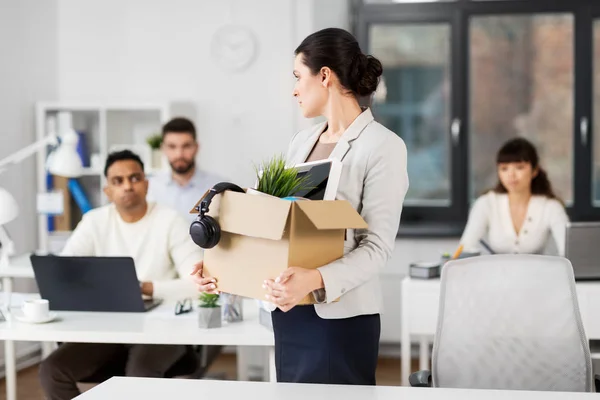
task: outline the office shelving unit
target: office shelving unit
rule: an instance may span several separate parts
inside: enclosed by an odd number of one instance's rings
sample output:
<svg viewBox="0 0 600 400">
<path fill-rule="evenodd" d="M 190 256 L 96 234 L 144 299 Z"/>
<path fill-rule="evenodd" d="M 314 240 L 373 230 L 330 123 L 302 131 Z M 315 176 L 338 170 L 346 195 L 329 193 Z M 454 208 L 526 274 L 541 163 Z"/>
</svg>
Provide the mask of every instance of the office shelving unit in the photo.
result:
<svg viewBox="0 0 600 400">
<path fill-rule="evenodd" d="M 48 123 L 62 112 L 71 113 L 72 127 L 80 134 L 84 164 L 84 173 L 77 181 L 83 190 L 92 208 L 107 204 L 108 201 L 102 190 L 105 184 L 103 169 L 106 156 L 113 150 L 128 148 L 138 154 L 144 162 L 147 175 L 155 173 L 163 167 L 153 167 L 153 156 L 152 151 L 146 141 L 146 137 L 160 132 L 161 127 L 169 118 L 168 103 L 123 103 L 41 102 L 36 104 L 36 135 L 38 140 L 48 135 L 54 124 Z M 65 215 L 52 217 L 44 214 L 38 214 L 38 251 L 43 252 L 58 252 L 74 227 L 80 221 L 82 214 L 65 187 L 66 180 L 61 181 L 58 177 L 48 177 L 44 164 L 48 155 L 48 150 L 37 152 L 37 193 L 48 193 L 49 183 L 53 184 L 51 190 L 62 190 L 65 197 Z M 56 219 L 62 218 L 60 229 L 49 229 Z M 56 125 L 56 130 L 60 131 L 61 127 Z M 167 166 L 163 159 L 162 165 Z M 58 181 L 60 187 L 55 186 Z"/>
</svg>

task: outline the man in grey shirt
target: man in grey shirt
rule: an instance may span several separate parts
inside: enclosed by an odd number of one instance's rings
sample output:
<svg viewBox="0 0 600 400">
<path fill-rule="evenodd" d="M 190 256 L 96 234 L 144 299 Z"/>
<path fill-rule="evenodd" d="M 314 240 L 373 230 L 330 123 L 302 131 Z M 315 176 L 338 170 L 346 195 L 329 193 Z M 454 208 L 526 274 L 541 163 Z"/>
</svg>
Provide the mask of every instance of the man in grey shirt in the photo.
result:
<svg viewBox="0 0 600 400">
<path fill-rule="evenodd" d="M 199 170 L 194 161 L 199 149 L 199 145 L 196 136 L 196 130 L 194 125 L 188 118 L 178 117 L 172 119 L 163 126 L 162 133 L 162 150 L 171 166 L 169 171 L 159 173 L 149 179 L 148 200 L 168 206 L 181 212 L 191 223 L 197 215 L 188 213 L 204 193 L 217 183 L 227 180 L 220 176 Z"/>
<path fill-rule="evenodd" d="M 161 148 L 170 165 L 170 170 L 159 173 L 149 178 L 147 200 L 168 206 L 182 213 L 190 224 L 198 215 L 188 213 L 205 192 L 218 183 L 227 180 L 219 176 L 203 171 L 196 166 L 195 159 L 199 149 L 196 133 L 196 128 L 191 120 L 181 117 L 176 117 L 167 122 L 162 129 L 162 141 Z M 203 364 L 207 368 L 221 352 L 222 346 L 203 346 Z"/>
</svg>

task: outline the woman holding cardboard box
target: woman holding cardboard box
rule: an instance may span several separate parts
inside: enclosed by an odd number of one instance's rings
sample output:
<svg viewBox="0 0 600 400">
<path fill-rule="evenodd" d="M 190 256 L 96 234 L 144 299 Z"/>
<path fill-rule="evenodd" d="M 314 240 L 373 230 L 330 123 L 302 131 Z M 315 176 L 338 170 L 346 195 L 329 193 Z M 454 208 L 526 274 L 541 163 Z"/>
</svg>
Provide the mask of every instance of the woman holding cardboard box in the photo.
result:
<svg viewBox="0 0 600 400">
<path fill-rule="evenodd" d="M 369 108 L 360 108 L 358 98 L 373 95 L 383 68 L 377 59 L 363 54 L 355 38 L 344 30 L 331 28 L 319 31 L 307 37 L 296 50 L 294 73 L 296 82 L 293 93 L 305 117 L 310 118 L 324 116 L 327 121 L 296 134 L 292 139 L 287 156 L 289 165 L 329 158 L 340 160 L 343 166 L 337 198 L 348 201 L 361 215 L 369 227 L 347 232 L 343 257 L 317 269 L 290 267 L 274 280 L 265 280 L 266 299 L 278 307 L 272 314 L 275 341 L 277 380 L 283 382 L 374 385 L 379 344 L 382 303 L 379 273 L 391 256 L 400 220 L 403 201 L 408 188 L 407 151 L 402 139 L 375 121 Z M 200 262 L 193 273 L 200 291 L 218 291 L 216 280 L 202 277 L 202 266 Z M 303 298 L 312 293 L 318 305 L 297 305 Z"/>
</svg>

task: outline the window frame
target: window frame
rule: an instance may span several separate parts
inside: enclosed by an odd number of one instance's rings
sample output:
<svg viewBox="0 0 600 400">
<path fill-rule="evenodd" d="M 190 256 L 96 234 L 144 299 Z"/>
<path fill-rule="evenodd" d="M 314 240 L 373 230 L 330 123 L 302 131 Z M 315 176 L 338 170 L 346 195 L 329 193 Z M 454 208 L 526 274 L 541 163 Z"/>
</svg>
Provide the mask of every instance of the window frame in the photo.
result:
<svg viewBox="0 0 600 400">
<path fill-rule="evenodd" d="M 470 17 L 515 14 L 526 14 L 533 15 L 559 13 L 573 14 L 574 24 L 574 78 L 573 93 L 574 105 L 572 137 L 573 153 L 573 203 L 566 209 L 571 221 L 600 221 L 600 207 L 594 207 L 592 183 L 594 137 L 593 126 L 593 22 L 600 17 L 600 5 L 592 6 L 585 0 L 492 0 L 486 1 L 468 0 L 416 3 L 368 3 L 358 0 L 353 1 L 353 30 L 364 52 L 369 52 L 369 25 L 413 23 L 449 23 L 451 33 L 451 120 L 459 119 L 461 127 L 458 144 L 450 140 L 451 190 L 450 205 L 446 207 L 422 207 L 405 204 L 397 237 L 460 237 L 466 224 L 470 207 L 470 163 L 469 141 L 470 103 L 469 71 Z M 586 143 L 580 128 L 582 118 L 587 118 L 588 133 Z M 446 132 L 450 136 L 450 125 Z"/>
</svg>

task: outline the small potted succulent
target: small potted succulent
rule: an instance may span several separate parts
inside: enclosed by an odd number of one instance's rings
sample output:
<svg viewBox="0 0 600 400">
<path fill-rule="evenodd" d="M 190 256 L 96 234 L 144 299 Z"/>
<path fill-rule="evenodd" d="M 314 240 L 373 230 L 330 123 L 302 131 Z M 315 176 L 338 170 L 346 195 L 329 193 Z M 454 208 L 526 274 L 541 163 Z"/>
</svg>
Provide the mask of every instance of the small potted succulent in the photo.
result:
<svg viewBox="0 0 600 400">
<path fill-rule="evenodd" d="M 221 327 L 221 307 L 218 303 L 219 299 L 219 295 L 217 294 L 201 293 L 199 298 L 200 302 L 199 307 L 199 327 L 204 329 L 215 328 Z"/>
<path fill-rule="evenodd" d="M 160 149 L 162 142 L 162 135 L 157 133 L 150 136 L 146 139 L 147 144 L 149 145 L 152 151 L 152 167 L 155 168 L 160 169 L 162 165 L 162 154 Z"/>
<path fill-rule="evenodd" d="M 291 168 L 286 166 L 285 158 L 281 155 L 277 155 L 270 160 L 261 164 L 260 166 L 255 168 L 257 179 L 257 185 L 254 191 L 248 191 L 256 194 L 264 194 L 280 198 L 287 198 L 302 190 L 307 190 L 311 189 L 308 178 L 299 176 L 297 168 Z"/>
</svg>

